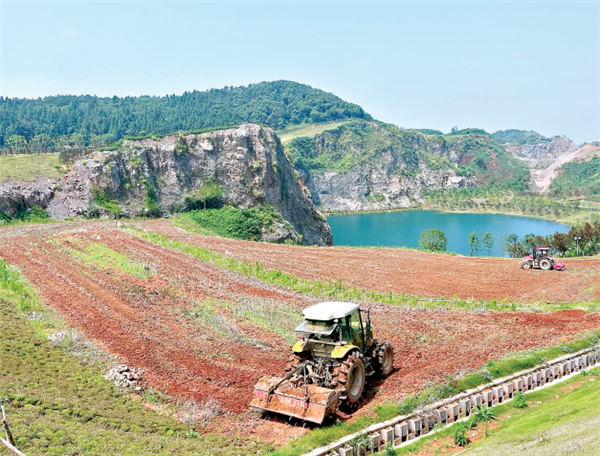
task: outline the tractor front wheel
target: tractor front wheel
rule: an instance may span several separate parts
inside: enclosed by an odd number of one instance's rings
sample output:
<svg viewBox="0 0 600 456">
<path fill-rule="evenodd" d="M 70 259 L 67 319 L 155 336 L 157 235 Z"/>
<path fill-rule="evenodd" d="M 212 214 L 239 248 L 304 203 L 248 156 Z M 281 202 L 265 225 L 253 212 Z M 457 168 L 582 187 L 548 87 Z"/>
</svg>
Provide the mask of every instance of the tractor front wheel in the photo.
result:
<svg viewBox="0 0 600 456">
<path fill-rule="evenodd" d="M 542 270 L 548 270 L 551 268 L 552 264 L 550 260 L 546 258 L 545 258 L 541 260 L 540 259 L 539 265 Z"/>
<path fill-rule="evenodd" d="M 362 396 L 364 390 L 366 379 L 366 370 L 362 354 L 355 351 L 346 357 L 337 369 L 337 381 L 340 386 L 341 396 L 343 399 L 342 406 L 351 410 L 357 406 Z"/>
<path fill-rule="evenodd" d="M 531 261 L 524 261 L 522 264 L 522 268 L 525 269 L 531 269 L 533 265 Z"/>
</svg>

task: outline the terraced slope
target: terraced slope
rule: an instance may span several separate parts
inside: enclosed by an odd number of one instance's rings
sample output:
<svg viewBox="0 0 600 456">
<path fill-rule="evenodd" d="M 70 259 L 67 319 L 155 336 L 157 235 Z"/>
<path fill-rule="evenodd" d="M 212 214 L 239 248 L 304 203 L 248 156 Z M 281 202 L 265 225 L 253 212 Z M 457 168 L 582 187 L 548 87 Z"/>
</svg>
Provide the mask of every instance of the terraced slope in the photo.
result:
<svg viewBox="0 0 600 456">
<path fill-rule="evenodd" d="M 347 288 L 357 287 L 383 292 L 404 293 L 424 297 L 458 297 L 465 299 L 503 300 L 530 302 L 571 302 L 590 301 L 600 299 L 600 289 L 597 285 L 600 274 L 600 258 L 587 260 L 567 259 L 567 271 L 520 270 L 518 260 L 474 258 L 427 253 L 404 249 L 331 247 L 327 248 L 274 245 L 194 235 L 171 226 L 170 221 L 148 221 L 142 224 L 144 228 L 162 233 L 176 239 L 180 239 L 250 263 L 261 261 L 266 269 L 278 269 L 301 278 L 321 281 L 341 279 Z"/>
<path fill-rule="evenodd" d="M 98 346 L 116 356 L 120 362 L 143 370 L 148 385 L 183 399 L 216 400 L 228 414 L 221 417 L 214 429 L 227 433 L 247 418 L 247 406 L 254 384 L 261 375 L 282 373 L 301 309 L 316 302 L 316 297 L 292 292 L 204 262 L 193 257 L 150 243 L 116 228 L 114 224 L 97 222 L 8 228 L 0 231 L 0 253 L 9 263 L 18 267 L 48 305 L 59 312 L 69 324 L 80 330 Z M 400 399 L 432 381 L 439 382 L 448 376 L 478 369 L 487 361 L 515 351 L 563 343 L 588 330 L 600 328 L 600 314 L 571 311 L 549 313 L 436 311 L 372 303 L 372 313 L 378 337 L 392 341 L 396 352 L 395 372 L 384 382 L 375 384 L 367 393 L 361 409 L 355 415 L 370 414 L 377 403 Z M 332 255 L 342 267 L 361 261 L 361 249 L 302 249 L 287 251 L 276 245 L 246 243 L 172 232 L 164 222 L 142 222 L 146 229 L 163 231 L 235 256 L 260 254 L 268 265 L 282 263 L 284 251 L 297 272 L 313 270 L 313 277 L 335 277 L 340 268 L 323 269 L 322 255 Z M 290 434 L 308 432 L 303 427 L 292 429 L 284 422 L 259 420 L 250 431 L 267 441 L 283 443 Z M 354 271 L 355 277 L 371 269 L 363 264 Z M 422 276 L 422 284 L 435 283 L 438 278 Z M 390 257 L 376 257 L 374 261 L 390 262 Z M 380 280 L 387 286 L 385 266 Z M 392 257 L 401 251 L 389 251 Z"/>
</svg>

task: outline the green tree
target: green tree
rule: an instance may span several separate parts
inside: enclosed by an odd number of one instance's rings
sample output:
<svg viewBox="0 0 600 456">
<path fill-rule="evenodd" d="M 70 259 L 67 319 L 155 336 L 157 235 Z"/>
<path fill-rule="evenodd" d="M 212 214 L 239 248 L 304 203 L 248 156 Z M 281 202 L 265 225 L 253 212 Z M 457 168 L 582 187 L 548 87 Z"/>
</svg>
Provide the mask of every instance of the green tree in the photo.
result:
<svg viewBox="0 0 600 456">
<path fill-rule="evenodd" d="M 473 256 L 480 251 L 481 247 L 481 241 L 479 237 L 476 232 L 472 232 L 469 236 L 468 241 L 469 241 L 470 249 L 470 255 Z"/>
<path fill-rule="evenodd" d="M 27 148 L 28 144 L 26 138 L 20 135 L 10 135 L 6 140 L 6 146 L 10 153 L 20 153 L 24 152 Z"/>
<path fill-rule="evenodd" d="M 564 256 L 569 249 L 573 240 L 569 234 L 565 233 L 560 233 L 558 232 L 553 235 L 552 240 L 549 246 L 561 255 Z"/>
<path fill-rule="evenodd" d="M 41 133 L 34 136 L 30 141 L 32 150 L 37 153 L 42 153 L 48 151 L 52 143 L 52 138 L 49 134 L 45 133 Z"/>
<path fill-rule="evenodd" d="M 511 243 L 508 247 L 509 256 L 512 258 L 520 258 L 525 256 L 531 253 L 529 249 L 520 242 L 516 240 L 516 242 Z"/>
<path fill-rule="evenodd" d="M 482 241 L 487 251 L 488 256 L 491 256 L 491 253 L 494 246 L 495 240 L 495 238 L 493 234 L 489 232 L 485 232 L 482 237 Z"/>
<path fill-rule="evenodd" d="M 426 230 L 422 232 L 420 238 L 419 242 L 419 246 L 424 249 L 434 252 L 442 252 L 446 250 L 447 244 L 447 239 L 445 235 L 441 230 L 437 229 L 432 229 L 430 230 Z"/>
</svg>

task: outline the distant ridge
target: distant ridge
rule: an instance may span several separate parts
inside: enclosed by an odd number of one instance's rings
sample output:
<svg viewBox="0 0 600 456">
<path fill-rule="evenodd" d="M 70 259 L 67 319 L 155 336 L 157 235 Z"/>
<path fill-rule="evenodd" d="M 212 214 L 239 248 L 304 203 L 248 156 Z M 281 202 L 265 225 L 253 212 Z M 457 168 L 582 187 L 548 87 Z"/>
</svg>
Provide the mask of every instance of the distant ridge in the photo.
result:
<svg viewBox="0 0 600 456">
<path fill-rule="evenodd" d="M 29 141 L 35 134 L 46 133 L 52 138 L 80 136 L 85 143 L 90 142 L 90 137 L 98 137 L 100 143 L 110 143 L 129 135 L 164 134 L 174 132 L 235 125 L 248 122 L 263 124 L 276 129 L 283 129 L 291 125 L 336 121 L 347 119 L 372 119 L 360 106 L 347 102 L 332 94 L 292 81 L 279 80 L 271 82 L 262 82 L 245 86 L 186 92 L 181 95 L 126 97 L 106 97 L 61 95 L 35 99 L 0 98 L 0 141 L 12 135 L 20 135 Z"/>
</svg>

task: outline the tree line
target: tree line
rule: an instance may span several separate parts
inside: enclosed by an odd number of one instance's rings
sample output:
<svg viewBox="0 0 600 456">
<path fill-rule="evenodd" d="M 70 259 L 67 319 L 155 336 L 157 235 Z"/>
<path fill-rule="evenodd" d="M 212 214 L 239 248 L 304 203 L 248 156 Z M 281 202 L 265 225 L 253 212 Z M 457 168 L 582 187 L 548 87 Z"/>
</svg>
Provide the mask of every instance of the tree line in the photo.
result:
<svg viewBox="0 0 600 456">
<path fill-rule="evenodd" d="M 429 191 L 425 196 L 426 200 L 426 205 L 444 210 L 457 211 L 490 211 L 519 213 L 528 215 L 559 218 L 566 215 L 570 215 L 579 211 L 580 201 L 559 201 L 555 198 L 547 198 L 531 193 L 524 189 L 518 191 L 516 187 L 510 190 L 496 186 L 487 186 L 480 188 L 471 188 Z"/>
<path fill-rule="evenodd" d="M 536 247 L 549 247 L 553 255 L 564 257 L 572 257 L 582 255 L 594 255 L 600 253 L 600 222 L 591 222 L 572 228 L 566 233 L 558 232 L 544 236 L 530 233 L 520 237 L 516 234 L 505 234 L 501 236 L 497 243 L 494 235 L 487 231 L 480 237 L 476 231 L 469 234 L 468 239 L 471 257 L 481 252 L 485 252 L 490 257 L 496 245 L 501 256 L 508 256 L 512 258 L 520 258 L 530 254 Z M 447 245 L 447 239 L 444 233 L 438 229 L 422 231 L 419 242 L 419 248 L 433 252 L 445 252 Z"/>
<path fill-rule="evenodd" d="M 63 95 L 34 99 L 25 99 L 0 97 L 0 147 L 3 153 L 19 153 L 53 151 L 69 145 L 73 147 L 102 147 L 113 143 L 124 137 L 152 134 L 160 134 L 234 125 L 250 122 L 266 125 L 276 129 L 283 129 L 291 125 L 336 121 L 353 118 L 372 119 L 360 106 L 346 102 L 334 95 L 309 86 L 290 81 L 275 81 L 253 84 L 248 86 L 187 92 L 181 95 L 128 97 L 108 97 Z"/>
</svg>

